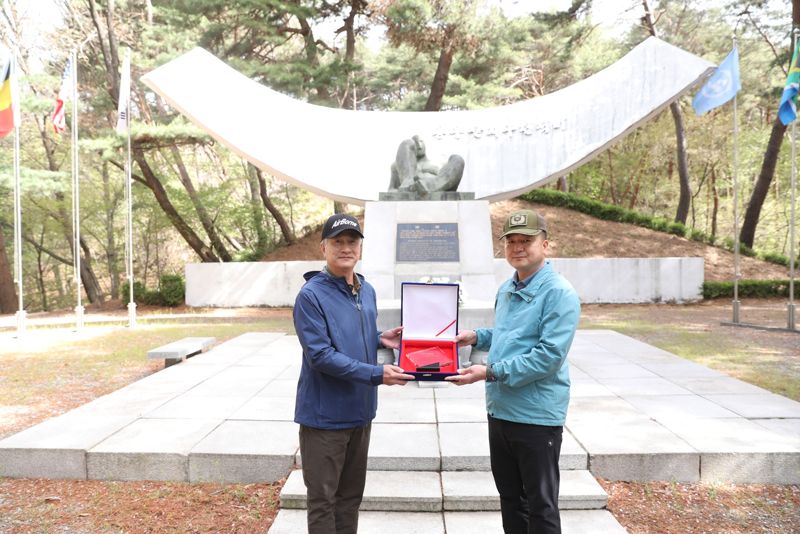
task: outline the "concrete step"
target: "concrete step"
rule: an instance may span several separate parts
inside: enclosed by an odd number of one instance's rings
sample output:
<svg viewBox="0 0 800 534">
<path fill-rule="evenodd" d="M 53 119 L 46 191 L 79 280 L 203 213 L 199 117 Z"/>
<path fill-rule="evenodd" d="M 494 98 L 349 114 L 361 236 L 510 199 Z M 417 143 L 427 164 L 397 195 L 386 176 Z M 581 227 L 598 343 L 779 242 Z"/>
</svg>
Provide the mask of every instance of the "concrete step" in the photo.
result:
<svg viewBox="0 0 800 534">
<path fill-rule="evenodd" d="M 473 410 L 481 416 L 473 422 L 430 422 L 408 421 L 400 423 L 375 422 L 372 427 L 368 463 L 368 470 L 376 471 L 490 471 L 490 461 L 487 424 L 482 400 L 470 399 L 407 399 L 388 397 L 379 401 L 380 409 L 390 414 L 399 413 L 404 409 L 411 412 L 433 414 L 437 409 L 441 420 L 446 409 L 454 421 L 458 416 L 458 409 L 466 410 L 472 402 L 478 404 Z M 588 468 L 588 455 L 569 431 L 564 430 L 559 465 L 562 470 L 584 470 Z M 460 404 L 460 408 L 445 406 L 450 400 Z M 302 467 L 302 458 L 298 450 L 296 458 L 297 465 Z"/>
<path fill-rule="evenodd" d="M 500 509 L 499 499 L 491 473 L 484 471 L 444 472 L 368 471 L 361 511 L 395 511 L 418 512 L 453 511 L 496 511 Z M 561 492 L 558 505 L 564 510 L 603 509 L 607 503 L 607 494 L 588 471 L 582 470 L 561 471 Z M 306 491 L 301 470 L 295 470 L 290 475 L 281 492 L 281 508 L 302 509 L 306 507 Z"/>
<path fill-rule="evenodd" d="M 359 534 L 384 534 L 388 532 L 410 534 L 503 534 L 500 512 L 394 512 L 366 511 L 359 514 Z M 563 534 L 623 534 L 627 532 L 608 510 L 563 510 L 561 514 L 562 530 Z M 270 529 L 268 534 L 299 534 L 307 532 L 306 510 L 281 509 Z"/>
</svg>

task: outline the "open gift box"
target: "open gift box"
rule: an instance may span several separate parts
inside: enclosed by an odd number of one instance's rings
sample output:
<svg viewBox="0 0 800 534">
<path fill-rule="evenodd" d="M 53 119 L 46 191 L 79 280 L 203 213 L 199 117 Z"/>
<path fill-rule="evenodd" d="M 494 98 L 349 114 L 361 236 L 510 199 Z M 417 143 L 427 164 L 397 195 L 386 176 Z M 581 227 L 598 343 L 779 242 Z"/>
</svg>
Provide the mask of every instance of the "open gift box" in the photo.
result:
<svg viewBox="0 0 800 534">
<path fill-rule="evenodd" d="M 459 286 L 455 284 L 435 284 L 406 282 L 401 284 L 401 323 L 403 327 L 398 365 L 408 374 L 414 375 L 416 380 L 429 381 L 442 381 L 445 377 L 457 374 L 459 365 L 457 348 L 455 338 L 458 331 L 458 294 Z"/>
</svg>

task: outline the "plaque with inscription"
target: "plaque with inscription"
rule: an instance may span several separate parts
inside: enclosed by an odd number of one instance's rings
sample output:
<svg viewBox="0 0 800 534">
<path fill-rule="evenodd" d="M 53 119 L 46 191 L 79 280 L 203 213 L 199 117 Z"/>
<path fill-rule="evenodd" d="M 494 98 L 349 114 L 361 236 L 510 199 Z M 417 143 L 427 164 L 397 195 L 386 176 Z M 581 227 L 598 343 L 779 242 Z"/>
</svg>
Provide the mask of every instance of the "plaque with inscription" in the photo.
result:
<svg viewBox="0 0 800 534">
<path fill-rule="evenodd" d="M 458 223 L 397 223 L 396 252 L 396 262 L 459 262 Z"/>
</svg>

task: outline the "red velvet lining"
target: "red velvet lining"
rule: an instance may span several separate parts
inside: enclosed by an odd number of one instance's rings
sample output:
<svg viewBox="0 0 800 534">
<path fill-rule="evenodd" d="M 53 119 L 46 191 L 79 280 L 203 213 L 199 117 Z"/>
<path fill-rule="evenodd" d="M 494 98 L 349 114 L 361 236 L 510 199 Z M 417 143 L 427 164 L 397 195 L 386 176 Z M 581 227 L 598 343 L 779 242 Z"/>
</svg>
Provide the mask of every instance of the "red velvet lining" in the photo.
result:
<svg viewBox="0 0 800 534">
<path fill-rule="evenodd" d="M 452 340 L 434 340 L 404 339 L 401 343 L 401 350 L 398 365 L 406 371 L 415 372 L 446 372 L 453 373 L 457 372 L 457 365 L 458 359 L 456 343 Z M 429 365 L 436 362 L 440 363 L 439 369 L 418 369 L 418 366 Z"/>
</svg>

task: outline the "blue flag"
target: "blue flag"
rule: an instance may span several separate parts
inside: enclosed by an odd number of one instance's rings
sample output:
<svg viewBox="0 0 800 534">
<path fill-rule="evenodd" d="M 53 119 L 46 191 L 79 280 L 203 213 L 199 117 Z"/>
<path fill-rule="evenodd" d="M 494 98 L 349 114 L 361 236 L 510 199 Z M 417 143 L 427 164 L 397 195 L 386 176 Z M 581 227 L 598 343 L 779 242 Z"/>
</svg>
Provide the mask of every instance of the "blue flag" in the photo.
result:
<svg viewBox="0 0 800 534">
<path fill-rule="evenodd" d="M 734 47 L 733 49 L 712 75 L 701 89 L 695 96 L 692 105 L 697 115 L 702 115 L 710 110 L 722 105 L 732 99 L 741 88 L 739 72 L 739 64 L 738 49 Z"/>
<path fill-rule="evenodd" d="M 793 54 L 790 68 L 784 90 L 782 95 L 778 113 L 779 118 L 785 126 L 795 120 L 797 114 L 796 109 L 796 104 L 798 92 L 800 88 L 800 65 L 797 64 L 800 59 L 798 52 L 800 49 L 800 41 L 798 41 Z"/>
</svg>

